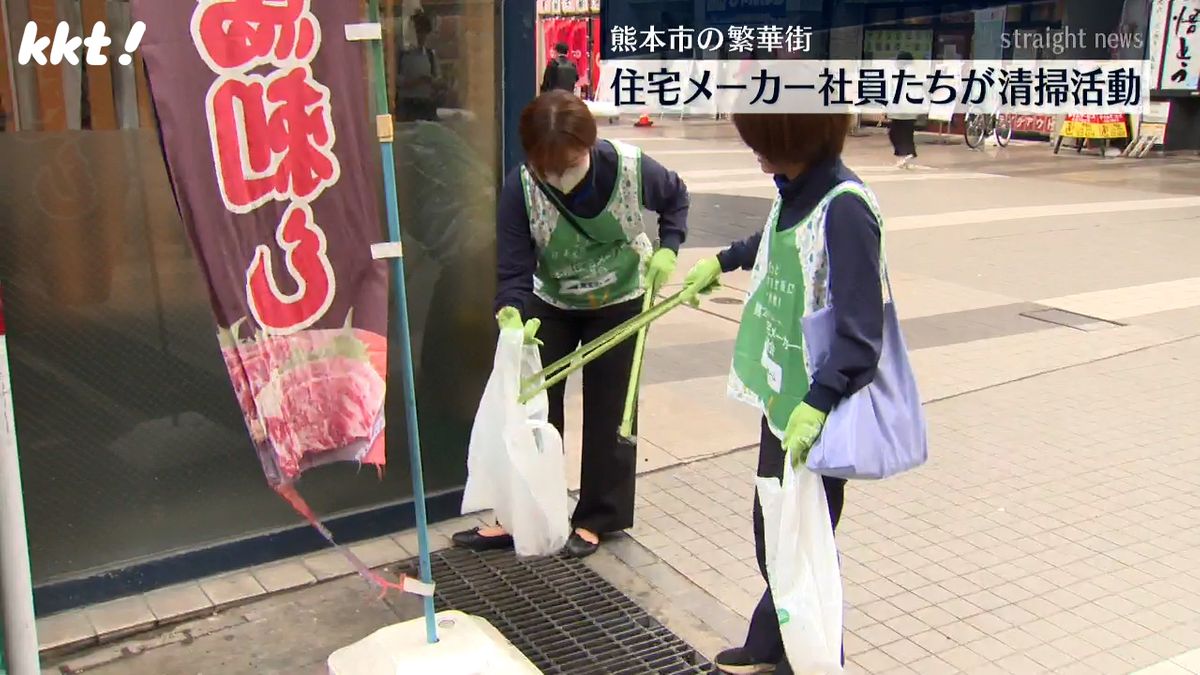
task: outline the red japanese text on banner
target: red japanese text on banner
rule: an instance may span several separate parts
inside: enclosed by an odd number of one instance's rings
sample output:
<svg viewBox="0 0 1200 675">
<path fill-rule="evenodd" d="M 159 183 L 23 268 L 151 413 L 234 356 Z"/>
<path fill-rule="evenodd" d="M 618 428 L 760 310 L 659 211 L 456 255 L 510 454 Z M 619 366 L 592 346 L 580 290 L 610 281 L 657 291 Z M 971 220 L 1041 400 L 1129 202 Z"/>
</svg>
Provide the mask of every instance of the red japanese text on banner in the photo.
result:
<svg viewBox="0 0 1200 675">
<path fill-rule="evenodd" d="M 382 240 L 375 179 L 371 119 L 362 90 L 367 79 L 360 47 L 341 39 L 324 39 L 359 21 L 358 3 L 321 0 L 133 0 L 134 15 L 148 26 L 142 48 L 162 135 L 163 147 L 178 205 L 210 290 L 224 360 L 238 403 L 270 484 L 287 487 L 308 467 L 348 459 L 382 467 L 388 297 L 386 263 L 372 259 L 370 245 Z"/>
</svg>

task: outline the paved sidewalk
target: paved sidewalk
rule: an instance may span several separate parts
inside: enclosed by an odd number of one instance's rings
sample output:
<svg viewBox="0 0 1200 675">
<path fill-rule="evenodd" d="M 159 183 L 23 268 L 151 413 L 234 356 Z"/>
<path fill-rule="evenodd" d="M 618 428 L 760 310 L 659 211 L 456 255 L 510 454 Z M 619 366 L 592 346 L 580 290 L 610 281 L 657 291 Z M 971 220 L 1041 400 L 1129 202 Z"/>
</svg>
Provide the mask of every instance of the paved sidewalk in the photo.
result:
<svg viewBox="0 0 1200 675">
<path fill-rule="evenodd" d="M 1200 520 L 1200 471 L 1195 460 L 1200 424 L 1192 413 L 1200 402 L 1193 383 L 1200 374 L 1200 339 L 1192 339 L 973 393 L 929 405 L 932 462 L 917 472 L 883 482 L 850 484 L 839 537 L 847 604 L 846 647 L 851 663 L 864 672 L 1129 673 L 1200 646 L 1200 538 L 1194 524 Z M 747 619 L 764 586 L 754 563 L 749 510 L 756 450 L 746 450 L 653 474 L 642 481 L 643 508 L 634 538 Z M 1125 402 L 1113 392 L 1135 392 L 1139 395 Z"/>
<path fill-rule="evenodd" d="M 931 462 L 916 472 L 883 482 L 851 484 L 839 536 L 847 604 L 846 645 L 852 673 L 955 673 L 1197 673 L 1200 639 L 1200 476 L 1195 456 L 1200 440 L 1200 275 L 1195 264 L 1200 234 L 1200 163 L 1187 160 L 1119 160 L 1051 155 L 1045 146 L 1024 145 L 989 154 L 925 142 L 920 147 L 922 168 L 909 172 L 892 169 L 886 141 L 871 133 L 848 144 L 847 160 L 878 194 L 886 217 L 886 243 L 899 310 L 930 421 Z M 746 619 L 763 586 L 755 565 L 749 516 L 759 421 L 753 411 L 725 398 L 725 382 L 747 277 L 736 272 L 701 310 L 681 309 L 651 328 L 640 414 L 638 522 L 631 534 L 608 543 L 589 564 L 708 656 L 743 637 Z M 285 663 L 288 648 L 304 654 L 305 667 L 277 672 L 316 672 L 321 655 L 389 620 L 341 578 L 350 571 L 325 553 L 161 593 L 194 600 L 191 615 L 286 616 L 291 602 L 311 621 L 340 623 L 330 637 L 307 630 L 268 648 L 259 638 L 277 629 L 263 622 L 237 621 L 213 637 L 164 645 L 197 672 L 275 672 L 247 664 Z M 693 261 L 761 228 L 773 190 L 726 128 L 709 124 L 700 140 L 673 137 L 671 128 L 602 130 L 630 138 L 685 177 L 693 191 L 692 233 L 680 261 L 679 278 Z M 44 625 L 93 641 L 180 619 L 157 617 L 146 598 L 122 601 L 137 612 L 51 617 Z M 102 673 L 167 673 L 167 651 L 141 650 L 136 637 L 47 664 L 92 664 Z M 411 555 L 411 533 L 358 545 L 378 565 Z M 578 387 L 569 387 L 567 449 L 577 465 L 579 432 Z M 255 657 L 235 663 L 219 655 L 227 634 Z M 439 524 L 438 540 L 473 521 Z M 343 603 L 321 604 L 331 593 Z"/>
</svg>

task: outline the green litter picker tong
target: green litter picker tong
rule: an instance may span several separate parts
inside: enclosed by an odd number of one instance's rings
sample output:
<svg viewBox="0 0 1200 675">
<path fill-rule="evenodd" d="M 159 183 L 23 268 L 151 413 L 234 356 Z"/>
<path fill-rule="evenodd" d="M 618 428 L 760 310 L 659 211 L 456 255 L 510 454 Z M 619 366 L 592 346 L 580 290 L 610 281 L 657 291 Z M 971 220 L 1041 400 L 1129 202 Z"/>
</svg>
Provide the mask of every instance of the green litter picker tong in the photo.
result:
<svg viewBox="0 0 1200 675">
<path fill-rule="evenodd" d="M 681 290 L 655 306 L 651 306 L 654 298 L 648 293 L 644 301 L 643 312 L 588 343 L 537 373 L 522 380 L 519 402 L 524 405 L 540 393 L 564 381 L 568 376 L 634 335 L 638 338 L 622 422 L 619 432 L 624 442 L 632 442 L 632 426 L 638 386 L 644 353 L 646 333 L 649 325 L 683 303 L 685 299 Z"/>
<path fill-rule="evenodd" d="M 618 441 L 627 445 L 636 445 L 636 439 L 633 429 L 640 386 L 641 373 L 645 350 L 649 324 L 645 324 L 637 333 L 635 348 L 626 398 L 621 424 L 618 431 Z M 647 292 L 643 303 L 642 314 L 649 312 L 653 303 L 653 296 L 652 292 Z"/>
</svg>

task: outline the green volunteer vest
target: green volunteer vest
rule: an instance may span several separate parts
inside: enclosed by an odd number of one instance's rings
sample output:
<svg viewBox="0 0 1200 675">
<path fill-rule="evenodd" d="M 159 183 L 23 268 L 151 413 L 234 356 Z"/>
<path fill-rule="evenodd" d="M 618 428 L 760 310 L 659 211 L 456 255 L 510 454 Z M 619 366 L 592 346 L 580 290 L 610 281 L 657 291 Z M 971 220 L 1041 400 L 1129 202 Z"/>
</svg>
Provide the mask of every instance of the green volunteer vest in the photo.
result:
<svg viewBox="0 0 1200 675">
<path fill-rule="evenodd" d="M 874 197 L 859 183 L 845 182 L 834 187 L 799 225 L 781 232 L 777 228 L 782 202 L 777 198 L 768 219 L 751 277 L 751 281 L 735 345 L 729 391 L 731 397 L 758 408 L 764 415 L 772 432 L 782 440 L 791 413 L 804 399 L 810 387 L 811 360 L 803 338 L 802 318 L 828 305 L 828 265 L 825 238 L 826 217 L 829 205 L 836 196 L 849 192 L 863 199 L 882 223 Z"/>
<path fill-rule="evenodd" d="M 640 151 L 637 147 L 613 141 L 618 153 L 618 175 L 608 204 L 600 214 L 593 218 L 574 217 L 587 236 L 570 224 L 536 185 L 526 168 L 521 169 L 522 186 L 533 239 L 538 252 L 538 264 L 534 277 L 534 294 L 549 304 L 564 309 L 595 309 L 641 297 L 644 291 L 645 266 L 652 251 L 652 245 L 645 231 L 642 215 Z"/>
</svg>

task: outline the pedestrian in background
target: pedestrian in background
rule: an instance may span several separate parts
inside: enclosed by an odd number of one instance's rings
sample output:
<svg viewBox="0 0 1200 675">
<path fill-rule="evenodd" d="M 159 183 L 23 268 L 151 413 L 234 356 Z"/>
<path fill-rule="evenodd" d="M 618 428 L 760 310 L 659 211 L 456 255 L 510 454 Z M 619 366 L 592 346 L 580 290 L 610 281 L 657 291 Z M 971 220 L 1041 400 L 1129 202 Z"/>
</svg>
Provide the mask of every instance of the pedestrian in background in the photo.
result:
<svg viewBox="0 0 1200 675">
<path fill-rule="evenodd" d="M 762 417 L 757 476 L 782 479 L 786 460 L 801 464 L 820 434 L 828 413 L 841 401 L 874 379 L 883 343 L 884 307 L 881 273 L 881 226 L 873 196 L 840 159 L 852 117 L 846 114 L 735 114 L 732 119 L 744 143 L 753 151 L 763 171 L 773 175 L 779 192 L 764 230 L 696 264 L 686 277 L 684 292 L 693 299 L 716 285 L 721 274 L 738 269 L 753 270 L 751 288 L 735 343 L 730 393 L 759 407 Z M 753 525 L 759 569 L 769 584 L 753 613 L 744 646 L 723 651 L 715 660 L 722 672 L 791 674 L 766 568 L 763 513 L 757 493 L 753 504 Z M 801 328 L 804 317 L 831 305 L 837 330 L 826 359 L 818 369 L 809 364 Z M 835 531 L 843 509 L 845 479 L 823 477 L 830 520 Z"/>
<path fill-rule="evenodd" d="M 896 111 L 887 113 L 889 124 L 889 138 L 894 150 L 894 155 L 897 159 L 896 167 L 904 169 L 911 168 L 912 162 L 917 157 L 917 152 L 915 144 L 915 124 L 917 117 L 916 113 Z M 896 64 L 898 69 L 906 69 L 911 66 L 913 59 L 912 53 L 902 52 L 897 55 Z"/>
<path fill-rule="evenodd" d="M 644 293 L 655 293 L 668 281 L 676 265 L 676 255 L 687 234 L 688 194 L 681 178 L 631 145 L 598 139 L 595 119 L 584 102 L 568 92 L 555 90 L 542 94 L 522 112 L 518 127 L 527 162 L 509 173 L 500 192 L 497 210 L 497 321 L 501 328 L 524 328 L 528 340 L 540 339 L 543 363 L 554 362 L 640 313 Z M 596 552 L 602 536 L 633 526 L 637 447 L 618 438 L 636 343 L 629 339 L 583 368 L 583 423 L 581 485 L 566 553 L 579 558 Z M 452 538 L 456 545 L 477 550 L 510 548 L 514 541 L 501 526 L 459 532 Z M 549 421 L 561 434 L 564 430 L 564 383 L 549 389 Z M 658 213 L 658 247 L 655 251 L 643 223 L 643 208 Z"/>
<path fill-rule="evenodd" d="M 420 10 L 410 18 L 416 38 L 416 47 L 400 52 L 398 65 L 397 104 L 398 117 L 401 121 L 408 122 L 421 120 L 434 121 L 438 119 L 438 90 L 441 85 L 439 63 L 435 52 L 427 43 L 433 27 L 430 18 Z"/>
<path fill-rule="evenodd" d="M 555 45 L 555 56 L 548 64 L 545 69 L 540 91 L 544 93 L 553 90 L 561 90 L 573 93 L 580 76 L 576 65 L 568 58 L 569 46 L 565 43 L 560 42 Z"/>
</svg>

